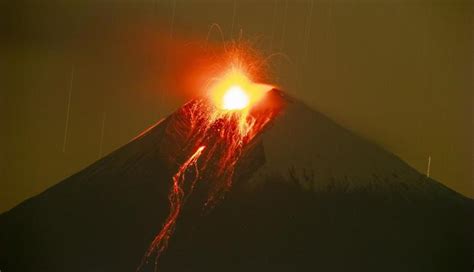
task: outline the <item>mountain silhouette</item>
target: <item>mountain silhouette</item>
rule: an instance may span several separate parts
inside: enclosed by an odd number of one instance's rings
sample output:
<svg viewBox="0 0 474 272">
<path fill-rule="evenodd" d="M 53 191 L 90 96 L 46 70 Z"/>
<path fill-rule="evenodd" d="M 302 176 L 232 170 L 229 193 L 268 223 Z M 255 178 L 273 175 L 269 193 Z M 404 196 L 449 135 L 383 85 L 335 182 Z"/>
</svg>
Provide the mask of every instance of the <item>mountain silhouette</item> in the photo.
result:
<svg viewBox="0 0 474 272">
<path fill-rule="evenodd" d="M 204 210 L 199 203 L 206 190 L 205 184 L 192 195 L 186 204 L 167 248 L 159 259 L 157 267 L 159 271 L 437 271 L 473 271 L 473 201 L 416 171 L 396 156 L 342 127 L 320 113 L 277 90 L 273 90 L 264 98 L 283 104 L 284 108 L 261 134 L 251 142 L 238 162 L 232 188 L 212 209 Z M 168 194 L 172 178 L 178 167 L 185 159 L 180 152 L 190 130 L 189 118 L 186 114 L 187 104 L 124 146 L 40 194 L 27 200 L 0 216 L 0 271 L 136 271 L 150 243 L 161 228 L 169 212 Z M 150 260 L 140 271 L 155 271 L 154 261 Z"/>
</svg>

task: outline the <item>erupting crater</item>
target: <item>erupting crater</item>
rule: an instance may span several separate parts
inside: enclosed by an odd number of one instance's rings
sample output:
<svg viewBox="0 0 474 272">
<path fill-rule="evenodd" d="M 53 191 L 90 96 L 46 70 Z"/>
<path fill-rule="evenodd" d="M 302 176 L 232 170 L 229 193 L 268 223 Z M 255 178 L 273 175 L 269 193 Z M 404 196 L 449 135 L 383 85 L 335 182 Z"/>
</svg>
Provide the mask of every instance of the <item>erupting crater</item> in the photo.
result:
<svg viewBox="0 0 474 272">
<path fill-rule="evenodd" d="M 213 84 L 209 90 L 210 98 L 218 109 L 229 111 L 242 111 L 249 110 L 254 105 L 261 100 L 265 93 L 274 88 L 273 86 L 264 84 L 254 83 L 244 71 L 236 67 L 232 67 L 220 78 L 218 78 L 214 85 Z"/>
<path fill-rule="evenodd" d="M 177 172 L 174 174 L 168 197 L 170 205 L 170 211 L 160 231 L 155 237 L 148 249 L 138 270 L 146 263 L 151 256 L 155 256 L 155 266 L 162 252 L 166 249 L 186 200 L 200 183 L 206 183 L 207 197 L 202 204 L 205 209 L 211 209 L 230 189 L 234 180 L 236 166 L 246 149 L 273 119 L 280 111 L 281 107 L 266 97 L 274 87 L 253 82 L 242 69 L 233 66 L 210 86 L 208 95 L 191 101 L 172 116 L 169 127 L 169 133 L 170 145 L 175 145 L 171 156 L 178 158 Z M 169 157 L 171 152 L 165 152 Z"/>
</svg>

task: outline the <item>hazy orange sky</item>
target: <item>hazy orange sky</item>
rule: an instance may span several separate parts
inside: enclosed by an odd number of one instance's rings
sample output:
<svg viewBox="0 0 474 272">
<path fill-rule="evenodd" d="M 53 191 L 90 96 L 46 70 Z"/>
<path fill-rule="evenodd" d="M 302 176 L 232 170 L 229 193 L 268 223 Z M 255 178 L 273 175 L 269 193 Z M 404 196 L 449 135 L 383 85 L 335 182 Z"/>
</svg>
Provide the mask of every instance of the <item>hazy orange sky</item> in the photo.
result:
<svg viewBox="0 0 474 272">
<path fill-rule="evenodd" d="M 29 1 L 2 3 L 0 7 L 0 23 L 3 40 L 0 45 L 1 59 L 0 115 L 2 119 L 0 175 L 0 213 L 51 186 L 126 143 L 138 133 L 169 113 L 195 94 L 186 87 L 189 71 L 206 67 L 208 58 L 194 58 L 201 50 L 212 24 L 219 24 L 223 37 L 215 30 L 209 34 L 210 45 L 215 55 L 222 50 L 221 40 L 241 40 L 249 43 L 265 57 L 278 52 L 287 57 L 271 57 L 267 63 L 268 79 L 332 119 L 389 150 L 424 174 L 431 155 L 431 176 L 451 188 L 470 197 L 474 197 L 472 168 L 473 12 L 473 1 L 351 1 L 347 0 L 303 1 L 203 1 L 166 0 L 128 1 Z M 66 118 L 69 126 L 65 134 Z"/>
</svg>

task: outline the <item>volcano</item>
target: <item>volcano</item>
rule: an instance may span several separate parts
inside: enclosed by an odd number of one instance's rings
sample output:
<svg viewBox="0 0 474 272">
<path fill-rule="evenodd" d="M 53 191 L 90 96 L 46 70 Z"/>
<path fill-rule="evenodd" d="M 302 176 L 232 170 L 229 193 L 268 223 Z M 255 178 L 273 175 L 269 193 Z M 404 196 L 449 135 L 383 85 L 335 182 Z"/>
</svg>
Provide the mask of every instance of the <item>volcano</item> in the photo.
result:
<svg viewBox="0 0 474 272">
<path fill-rule="evenodd" d="M 245 140 L 246 145 L 238 148 L 238 157 L 216 174 L 228 146 L 219 146 L 212 135 L 204 139 L 196 138 L 195 127 L 200 125 L 192 115 L 202 110 L 192 101 L 138 136 L 134 140 L 84 169 L 0 216 L 0 271 L 137 271 L 206 271 L 473 271 L 473 201 L 416 171 L 393 154 L 353 133 L 280 91 L 273 89 L 263 99 L 273 102 L 260 106 L 252 113 L 255 117 L 262 124 L 257 134 Z M 173 182 L 183 165 L 191 170 L 182 171 L 180 176 L 184 181 L 179 189 L 193 194 L 184 194 L 172 234 L 165 243 L 158 261 L 144 259 L 152 241 L 156 240 L 170 216 Z M 228 173 L 232 178 L 232 187 L 223 179 Z M 211 156 L 209 143 L 213 144 L 216 156 Z"/>
</svg>

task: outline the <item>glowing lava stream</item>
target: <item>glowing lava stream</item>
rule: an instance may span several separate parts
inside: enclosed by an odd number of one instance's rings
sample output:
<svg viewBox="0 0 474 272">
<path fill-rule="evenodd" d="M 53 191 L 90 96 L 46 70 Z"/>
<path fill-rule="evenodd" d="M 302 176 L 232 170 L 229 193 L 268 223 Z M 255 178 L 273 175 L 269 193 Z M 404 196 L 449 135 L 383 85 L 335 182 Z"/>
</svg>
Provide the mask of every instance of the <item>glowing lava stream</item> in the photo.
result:
<svg viewBox="0 0 474 272">
<path fill-rule="evenodd" d="M 187 161 L 182 164 L 178 171 L 173 177 L 173 184 L 169 194 L 170 212 L 161 230 L 152 242 L 144 258 L 149 258 L 156 249 L 157 251 L 157 259 L 166 247 L 170 237 L 174 230 L 176 223 L 176 221 L 180 213 L 185 195 L 183 188 L 183 184 L 185 180 L 185 173 L 190 166 L 194 165 L 196 170 L 195 176 L 191 183 L 191 187 L 193 187 L 199 176 L 198 168 L 196 163 L 205 147 L 206 146 L 200 146 L 188 159 Z"/>
<path fill-rule="evenodd" d="M 179 148 L 184 154 L 186 159 L 172 179 L 173 183 L 169 193 L 170 211 L 160 231 L 155 237 L 147 251 L 138 270 L 146 263 L 149 257 L 156 253 L 155 268 L 158 259 L 167 246 L 170 238 L 174 231 L 178 217 L 186 200 L 192 192 L 197 181 L 205 177 L 209 191 L 203 207 L 211 208 L 218 202 L 231 187 L 234 176 L 235 168 L 242 154 L 244 149 L 277 113 L 276 110 L 264 110 L 255 115 L 250 109 L 273 87 L 266 85 L 252 83 L 244 74 L 232 69 L 221 81 L 212 88 L 211 97 L 194 100 L 187 104 L 174 116 L 178 119 L 175 123 L 185 122 L 189 123 L 185 127 L 190 129 L 186 134 L 184 141 Z M 194 175 L 191 181 L 186 181 L 187 172 L 194 166 Z"/>
</svg>

